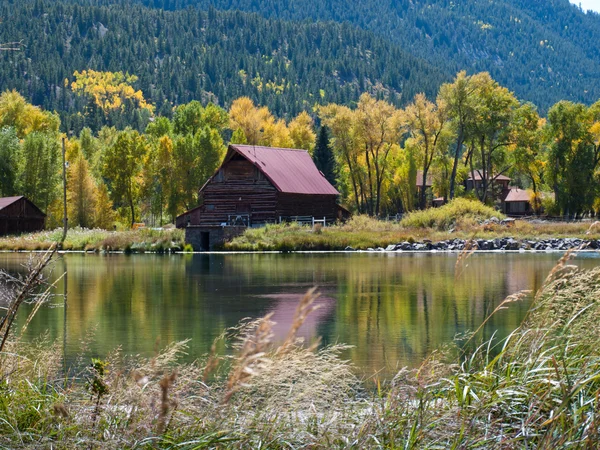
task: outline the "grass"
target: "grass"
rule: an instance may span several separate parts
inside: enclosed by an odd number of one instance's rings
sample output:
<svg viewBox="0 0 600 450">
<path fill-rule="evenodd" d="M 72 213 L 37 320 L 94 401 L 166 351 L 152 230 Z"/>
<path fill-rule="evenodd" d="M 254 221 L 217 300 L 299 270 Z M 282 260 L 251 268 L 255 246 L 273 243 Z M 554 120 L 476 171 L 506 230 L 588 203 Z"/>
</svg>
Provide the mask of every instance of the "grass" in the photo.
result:
<svg viewBox="0 0 600 450">
<path fill-rule="evenodd" d="M 162 230 L 140 229 L 133 231 L 109 231 L 97 229 L 90 229 L 74 228 L 69 230 L 62 248 L 66 250 L 79 251 L 114 251 L 137 252 L 156 252 L 161 253 L 171 251 L 178 251 L 184 248 L 184 231 L 175 229 Z M 46 250 L 62 238 L 62 228 L 51 231 L 46 231 L 18 236 L 0 238 L 0 250 L 23 251 L 33 251 Z"/>
<path fill-rule="evenodd" d="M 346 223 L 322 228 L 317 231 L 308 226 L 303 226 L 296 224 L 283 224 L 271 225 L 261 228 L 250 228 L 242 235 L 225 244 L 224 249 L 232 251 L 300 251 L 323 250 L 343 250 L 349 247 L 355 249 L 384 248 L 391 244 L 398 244 L 404 242 L 419 242 L 427 239 L 433 242 L 454 239 L 470 239 L 474 237 L 481 239 L 507 238 L 511 237 L 523 240 L 535 240 L 574 237 L 584 239 L 600 239 L 600 227 L 594 227 L 590 232 L 590 224 L 585 222 L 571 223 L 534 223 L 518 220 L 508 225 L 491 223 L 486 225 L 480 225 L 479 221 L 470 216 L 457 221 L 455 230 L 444 230 L 432 228 L 406 226 L 404 221 L 400 223 L 382 221 L 360 215 L 355 216 Z"/>
<path fill-rule="evenodd" d="M 352 365 L 339 357 L 341 347 L 308 348 L 298 341 L 295 332 L 313 308 L 314 294 L 308 293 L 300 303 L 286 341 L 279 346 L 273 345 L 270 316 L 244 323 L 219 337 L 236 350 L 235 357 L 225 358 L 214 353 L 192 364 L 180 364 L 177 357 L 186 351 L 187 342 L 174 344 L 150 358 L 126 357 L 116 350 L 104 362 L 94 361 L 93 367 L 65 376 L 59 349 L 45 338 L 31 346 L 14 337 L 0 357 L 0 446 L 15 448 L 253 448 L 281 449 L 286 448 L 558 448 L 596 448 L 600 430 L 600 358 L 598 354 L 600 310 L 600 268 L 586 272 L 568 265 L 569 253 L 559 262 L 535 296 L 530 311 L 520 327 L 504 340 L 481 341 L 475 332 L 454 349 L 442 349 L 431 354 L 417 370 L 401 370 L 389 383 L 377 379 L 359 380 Z M 521 300 L 518 294 L 505 299 L 499 309 Z"/>
<path fill-rule="evenodd" d="M 401 222 L 401 226 L 409 228 L 427 228 L 441 230 L 448 230 L 465 224 L 466 223 L 470 224 L 495 217 L 503 220 L 505 216 L 494 209 L 479 202 L 462 198 L 457 198 L 438 208 L 431 208 L 412 212 L 406 215 Z"/>
</svg>

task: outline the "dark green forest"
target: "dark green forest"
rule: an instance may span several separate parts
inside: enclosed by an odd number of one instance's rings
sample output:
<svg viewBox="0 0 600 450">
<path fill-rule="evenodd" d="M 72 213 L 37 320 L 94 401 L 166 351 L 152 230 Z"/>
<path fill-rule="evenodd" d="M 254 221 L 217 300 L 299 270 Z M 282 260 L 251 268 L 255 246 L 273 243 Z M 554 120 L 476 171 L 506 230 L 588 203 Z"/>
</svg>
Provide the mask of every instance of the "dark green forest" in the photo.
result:
<svg viewBox="0 0 600 450">
<path fill-rule="evenodd" d="M 158 114 L 170 116 L 173 105 L 186 103 L 195 99 L 228 107 L 232 100 L 245 95 L 279 115 L 289 117 L 318 103 L 351 103 L 366 91 L 396 103 L 406 103 L 422 90 L 434 96 L 439 85 L 450 77 L 444 72 L 367 31 L 346 24 L 324 23 L 297 23 L 263 18 L 255 14 L 191 9 L 164 11 L 131 4 L 83 6 L 64 1 L 19 1 L 1 2 L 0 42 L 24 41 L 20 52 L 3 52 L 0 56 L 0 90 L 16 89 L 36 105 L 60 112 L 64 129 L 80 129 L 84 125 L 97 129 L 102 123 L 81 123 L 81 114 L 88 105 L 65 88 L 65 79 L 72 80 L 75 70 L 126 71 L 139 77 L 136 87 L 156 106 Z M 137 118 L 126 114 L 116 126 L 133 125 L 141 130 L 146 126 Z"/>
<path fill-rule="evenodd" d="M 421 58 L 450 74 L 463 70 L 473 73 L 487 71 L 498 81 L 512 90 L 522 99 L 533 102 L 544 112 L 557 101 L 564 99 L 588 103 L 596 101 L 600 95 L 600 16 L 594 13 L 586 14 L 566 0 L 363 0 L 356 2 L 341 0 L 329 0 L 318 2 L 307 0 L 134 0 L 155 8 L 175 10 L 193 5 L 205 10 L 211 6 L 219 9 L 255 12 L 270 18 L 300 21 L 304 20 L 346 22 L 372 32 L 399 46 L 416 57 Z"/>
<path fill-rule="evenodd" d="M 566 99 L 591 104 L 600 97 L 600 15 L 585 14 L 566 0 L 531 1 L 517 0 L 481 1 L 473 0 L 373 1 L 349 2 L 338 0 L 315 2 L 301 0 L 7 0 L 0 5 L 0 42 L 23 41 L 21 51 L 0 53 L 0 90 L 16 89 L 37 105 L 60 112 L 64 129 L 79 129 L 84 125 L 97 129 L 103 123 L 82 123 L 81 113 L 88 107 L 63 86 L 76 70 L 124 71 L 139 76 L 138 87 L 163 115 L 170 115 L 173 106 L 197 99 L 204 103 L 211 101 L 227 108 L 232 100 L 246 94 L 259 104 L 268 106 L 276 115 L 288 118 L 319 103 L 333 102 L 351 104 L 365 91 L 401 106 L 406 104 L 420 91 L 432 96 L 443 81 L 448 81 L 459 70 L 465 69 L 470 73 L 486 71 L 522 99 L 535 103 L 543 113 L 558 100 Z M 132 124 L 143 130 L 145 120 L 131 114 L 107 124 L 119 126 Z"/>
</svg>

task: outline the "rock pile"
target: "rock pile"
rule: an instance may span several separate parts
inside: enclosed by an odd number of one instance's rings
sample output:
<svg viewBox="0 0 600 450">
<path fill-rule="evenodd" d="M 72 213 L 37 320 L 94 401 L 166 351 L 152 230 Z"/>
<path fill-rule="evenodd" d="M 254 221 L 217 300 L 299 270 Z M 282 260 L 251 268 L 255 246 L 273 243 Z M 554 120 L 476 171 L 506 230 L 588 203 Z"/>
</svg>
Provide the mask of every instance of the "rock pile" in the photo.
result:
<svg viewBox="0 0 600 450">
<path fill-rule="evenodd" d="M 481 239 L 475 240 L 475 249 L 486 251 L 496 250 L 503 251 L 564 251 L 578 247 L 584 244 L 586 249 L 592 250 L 596 250 L 600 249 L 600 241 L 594 240 L 584 240 L 576 238 L 559 238 L 536 240 L 520 240 L 510 237 L 511 238 Z M 467 241 L 460 239 L 452 239 L 435 243 L 428 240 L 424 240 L 420 242 L 405 242 L 390 245 L 386 248 L 370 248 L 366 251 L 377 252 L 429 251 L 460 251 L 464 249 Z M 344 250 L 350 251 L 354 251 L 353 247 L 348 247 Z"/>
</svg>

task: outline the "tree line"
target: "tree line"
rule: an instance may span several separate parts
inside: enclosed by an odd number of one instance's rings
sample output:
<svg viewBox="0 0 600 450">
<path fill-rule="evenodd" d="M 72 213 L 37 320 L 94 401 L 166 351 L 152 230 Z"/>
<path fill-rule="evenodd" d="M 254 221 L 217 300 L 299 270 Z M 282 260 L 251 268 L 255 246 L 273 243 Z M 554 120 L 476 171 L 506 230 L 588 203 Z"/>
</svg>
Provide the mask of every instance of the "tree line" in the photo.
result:
<svg viewBox="0 0 600 450">
<path fill-rule="evenodd" d="M 266 106 L 257 105 L 248 96 L 235 99 L 228 110 L 196 100 L 174 107 L 168 116 L 161 115 L 141 90 L 133 89 L 136 78 L 129 74 L 89 71 L 76 72 L 65 86 L 90 106 L 84 114 L 118 115 L 128 110 L 148 117 L 148 126 L 141 132 L 133 128 L 120 129 L 105 125 L 95 132 L 85 126 L 78 134 L 60 133 L 60 116 L 29 103 L 15 90 L 0 94 L 0 196 L 25 195 L 48 214 L 48 227 L 59 226 L 62 217 L 60 145 L 64 138 L 67 159 L 68 213 L 70 226 L 110 228 L 117 226 L 128 227 L 139 221 L 156 226 L 173 223 L 177 215 L 198 205 L 198 190 L 218 168 L 224 156 L 227 142 L 309 150 L 320 171 L 341 191 L 341 202 L 355 212 L 379 216 L 430 206 L 435 196 L 447 201 L 458 196 L 470 196 L 493 206 L 498 200 L 496 179 L 501 175 L 511 176 L 514 185 L 529 190 L 534 211 L 573 217 L 600 212 L 600 101 L 590 106 L 562 100 L 550 108 L 546 118 L 541 116 L 533 104 L 520 102 L 513 93 L 482 72 L 471 76 L 461 71 L 452 82 L 442 84 L 435 99 L 419 93 L 404 109 L 364 92 L 354 108 L 334 102 L 301 112 L 290 120 L 276 117 Z M 465 191 L 465 179 L 477 170 L 482 179 L 473 191 Z"/>
</svg>

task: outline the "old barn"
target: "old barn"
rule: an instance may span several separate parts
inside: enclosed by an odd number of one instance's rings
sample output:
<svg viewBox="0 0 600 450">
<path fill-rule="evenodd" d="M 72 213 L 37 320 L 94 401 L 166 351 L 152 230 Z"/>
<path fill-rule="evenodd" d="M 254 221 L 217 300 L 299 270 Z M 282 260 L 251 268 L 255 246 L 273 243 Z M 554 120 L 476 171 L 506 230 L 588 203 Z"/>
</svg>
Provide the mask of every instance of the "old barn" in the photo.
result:
<svg viewBox="0 0 600 450">
<path fill-rule="evenodd" d="M 0 198 L 0 235 L 18 234 L 22 233 L 40 231 L 44 229 L 46 215 L 36 206 L 24 196 L 10 197 Z"/>
<path fill-rule="evenodd" d="M 221 167 L 205 184 L 199 191 L 199 206 L 185 213 L 177 218 L 177 227 L 186 229 L 186 240 L 199 250 L 208 250 L 232 236 L 239 233 L 240 229 L 287 221 L 299 221 L 325 223 L 333 222 L 347 212 L 337 204 L 338 191 L 331 185 L 317 168 L 308 152 L 303 150 L 275 148 L 246 145 L 230 145 Z"/>
</svg>

